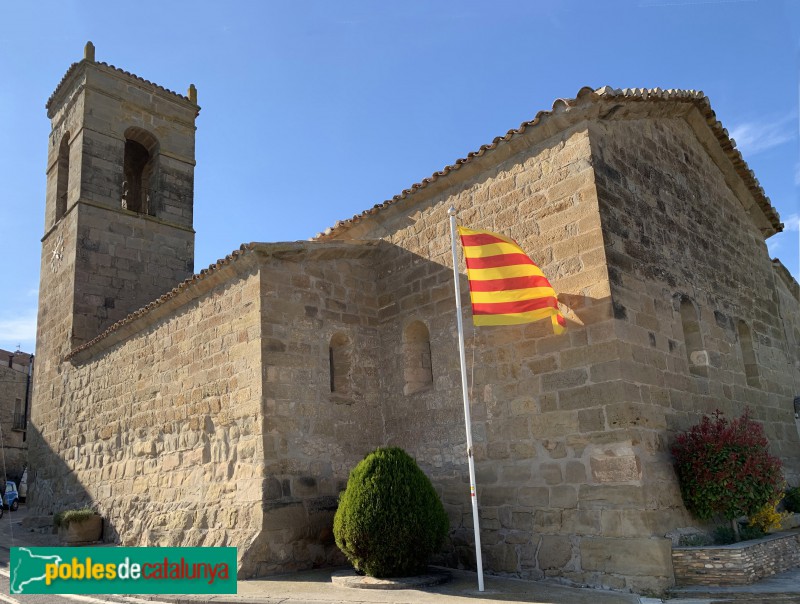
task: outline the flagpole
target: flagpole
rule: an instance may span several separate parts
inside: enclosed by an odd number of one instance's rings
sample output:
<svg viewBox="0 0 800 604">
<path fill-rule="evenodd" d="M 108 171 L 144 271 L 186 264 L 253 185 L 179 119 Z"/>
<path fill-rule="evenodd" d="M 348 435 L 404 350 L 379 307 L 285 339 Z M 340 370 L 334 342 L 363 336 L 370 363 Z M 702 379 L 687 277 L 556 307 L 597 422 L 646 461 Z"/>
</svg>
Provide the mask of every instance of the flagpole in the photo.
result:
<svg viewBox="0 0 800 604">
<path fill-rule="evenodd" d="M 478 511 L 471 425 L 465 354 L 462 313 L 461 296 L 459 282 L 458 262 L 456 236 L 456 210 L 452 205 L 448 211 L 450 222 L 455 292 L 457 325 L 458 329 L 461 376 L 466 432 L 468 463 L 470 482 L 470 495 L 473 519 L 476 557 L 479 591 L 484 592 L 484 584 Z"/>
</svg>

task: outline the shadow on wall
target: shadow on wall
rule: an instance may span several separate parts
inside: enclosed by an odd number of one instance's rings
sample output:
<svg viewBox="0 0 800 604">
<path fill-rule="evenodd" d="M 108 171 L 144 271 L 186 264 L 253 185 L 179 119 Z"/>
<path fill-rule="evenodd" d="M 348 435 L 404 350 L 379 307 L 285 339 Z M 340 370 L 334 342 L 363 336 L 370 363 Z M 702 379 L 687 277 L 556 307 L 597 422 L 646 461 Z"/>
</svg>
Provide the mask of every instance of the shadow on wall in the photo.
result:
<svg viewBox="0 0 800 604">
<path fill-rule="evenodd" d="M 29 457 L 28 480 L 28 505 L 31 512 L 28 518 L 30 528 L 52 526 L 53 516 L 61 511 L 89 507 L 95 509 L 103 518 L 103 543 L 119 543 L 119 534 L 110 517 L 109 511 L 103 508 L 93 498 L 89 491 L 78 479 L 70 464 L 49 447 L 34 424 L 29 421 L 28 428 L 28 439 L 33 449 L 43 452 L 41 457 Z M 73 457 L 69 460 L 73 465 L 81 462 L 81 455 L 91 455 L 86 445 L 73 448 Z M 47 470 L 43 472 L 41 466 L 41 459 L 46 459 Z M 53 486 L 57 480 L 58 488 Z"/>
</svg>

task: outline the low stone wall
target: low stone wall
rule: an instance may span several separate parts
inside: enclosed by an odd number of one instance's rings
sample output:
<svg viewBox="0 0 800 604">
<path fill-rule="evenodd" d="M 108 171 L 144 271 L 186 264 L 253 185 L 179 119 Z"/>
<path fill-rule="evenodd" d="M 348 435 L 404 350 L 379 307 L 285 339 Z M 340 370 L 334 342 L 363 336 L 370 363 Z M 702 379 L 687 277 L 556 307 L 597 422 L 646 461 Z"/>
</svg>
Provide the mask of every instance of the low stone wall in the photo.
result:
<svg viewBox="0 0 800 604">
<path fill-rule="evenodd" d="M 737 585 L 750 584 L 762 578 L 800 565 L 800 530 L 771 535 L 762 539 L 723 546 L 686 547 L 674 547 L 672 553 L 673 567 L 677 585 Z"/>
</svg>

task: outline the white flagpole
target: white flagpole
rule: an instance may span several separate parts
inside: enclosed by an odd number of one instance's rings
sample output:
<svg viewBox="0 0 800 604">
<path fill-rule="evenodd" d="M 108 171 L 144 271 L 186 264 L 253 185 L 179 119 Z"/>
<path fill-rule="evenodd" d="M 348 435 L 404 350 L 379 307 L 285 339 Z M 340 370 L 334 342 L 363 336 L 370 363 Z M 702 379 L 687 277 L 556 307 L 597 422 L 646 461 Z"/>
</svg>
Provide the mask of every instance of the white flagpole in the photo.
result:
<svg viewBox="0 0 800 604">
<path fill-rule="evenodd" d="M 467 445 L 468 462 L 470 481 L 470 491 L 474 529 L 475 546 L 479 591 L 484 592 L 484 584 L 478 511 L 471 425 L 464 342 L 461 297 L 459 282 L 458 261 L 456 237 L 456 210 L 452 205 L 449 209 L 453 264 L 457 322 L 459 341 L 460 362 Z"/>
</svg>

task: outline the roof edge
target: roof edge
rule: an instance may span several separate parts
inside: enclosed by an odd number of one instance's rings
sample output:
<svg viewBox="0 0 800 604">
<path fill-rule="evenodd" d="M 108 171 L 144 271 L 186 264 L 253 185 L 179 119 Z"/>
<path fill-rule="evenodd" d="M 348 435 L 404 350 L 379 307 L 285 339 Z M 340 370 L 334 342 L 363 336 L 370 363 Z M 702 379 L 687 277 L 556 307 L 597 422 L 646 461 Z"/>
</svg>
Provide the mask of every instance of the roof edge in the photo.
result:
<svg viewBox="0 0 800 604">
<path fill-rule="evenodd" d="M 492 142 L 481 146 L 477 151 L 473 151 L 398 194 L 348 219 L 338 221 L 332 226 L 314 236 L 311 240 L 327 240 L 344 233 L 361 221 L 391 206 L 410 198 L 433 183 L 448 177 L 463 166 L 508 143 L 525 132 L 529 128 L 536 127 L 553 116 L 589 103 L 610 99 L 626 102 L 680 102 L 691 103 L 698 108 L 717 141 L 764 215 L 771 228 L 761 231 L 765 238 L 782 231 L 784 225 L 780 222 L 780 218 L 753 172 L 744 160 L 733 139 L 717 119 L 709 100 L 702 91 L 658 88 L 651 89 L 639 88 L 615 89 L 607 85 L 597 89 L 582 87 L 573 99 L 556 99 L 553 103 L 551 110 L 538 112 L 533 120 L 524 122 L 517 128 L 509 130 L 505 135 L 495 137 Z"/>
<path fill-rule="evenodd" d="M 88 66 L 95 66 L 118 75 L 122 75 L 137 82 L 151 87 L 155 91 L 171 97 L 188 105 L 194 108 L 197 116 L 201 108 L 194 100 L 187 96 L 181 94 L 127 71 L 107 63 L 84 58 L 80 61 L 71 64 L 47 101 L 45 105 L 49 117 L 53 117 L 50 115 L 52 106 L 56 103 L 65 91 L 65 87 L 69 81 L 78 77 Z"/>
<path fill-rule="evenodd" d="M 800 303 L 800 284 L 782 262 L 777 258 L 771 259 L 771 261 L 774 272 L 783 280 L 792 296 Z"/>
<path fill-rule="evenodd" d="M 251 266 L 246 260 L 256 255 L 284 260 L 291 260 L 300 256 L 315 258 L 323 258 L 333 252 L 339 257 L 353 255 L 362 256 L 377 248 L 378 242 L 372 241 L 343 241 L 321 242 L 298 241 L 294 242 L 260 243 L 254 242 L 243 244 L 236 250 L 188 278 L 160 297 L 116 322 L 87 342 L 73 349 L 64 357 L 64 361 L 82 362 L 137 333 L 141 328 L 136 324 L 149 319 L 157 320 L 168 315 L 169 311 L 197 297 L 226 280 L 221 273 L 232 266 L 239 274 Z"/>
</svg>

